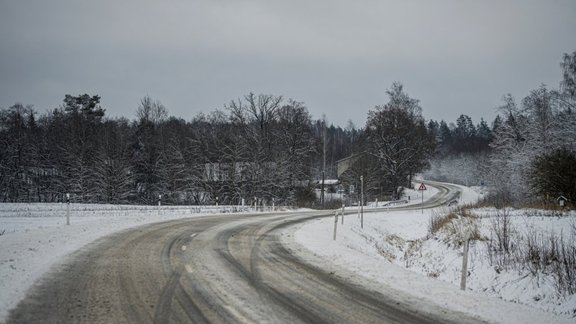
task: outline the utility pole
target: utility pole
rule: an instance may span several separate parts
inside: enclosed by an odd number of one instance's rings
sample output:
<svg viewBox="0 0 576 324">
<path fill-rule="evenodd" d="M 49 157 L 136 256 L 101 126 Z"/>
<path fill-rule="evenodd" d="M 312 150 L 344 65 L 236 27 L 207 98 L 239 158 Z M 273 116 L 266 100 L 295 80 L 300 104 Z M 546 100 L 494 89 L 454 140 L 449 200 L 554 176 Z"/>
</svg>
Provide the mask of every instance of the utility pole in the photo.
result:
<svg viewBox="0 0 576 324">
<path fill-rule="evenodd" d="M 326 123 L 325 116 L 323 116 L 323 165 L 322 174 L 321 195 L 321 202 L 322 208 L 324 208 L 325 198 L 325 179 L 326 159 Z"/>
<path fill-rule="evenodd" d="M 361 228 L 363 228 L 363 206 L 364 200 L 363 187 L 363 176 L 360 177 L 361 183 L 361 199 L 360 203 L 361 213 Z"/>
</svg>

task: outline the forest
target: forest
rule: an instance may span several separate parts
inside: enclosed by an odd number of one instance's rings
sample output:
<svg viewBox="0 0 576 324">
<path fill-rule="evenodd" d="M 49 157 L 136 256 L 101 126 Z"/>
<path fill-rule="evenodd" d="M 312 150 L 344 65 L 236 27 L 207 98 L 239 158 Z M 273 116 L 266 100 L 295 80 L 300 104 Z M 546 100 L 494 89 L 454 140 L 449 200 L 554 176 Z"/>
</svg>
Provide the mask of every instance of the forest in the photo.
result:
<svg viewBox="0 0 576 324">
<path fill-rule="evenodd" d="M 417 174 L 423 174 L 425 178 L 474 185 L 491 186 L 494 199 L 508 204 L 541 201 L 553 202 L 560 194 L 573 202 L 576 196 L 576 52 L 562 56 L 560 88 L 554 89 L 543 85 L 518 102 L 510 95 L 505 95 L 497 116 L 491 123 L 482 119 L 476 124 L 464 113 L 454 122 L 424 120 L 419 100 L 410 97 L 399 82 L 395 83 L 386 91 L 389 101 L 368 112 L 366 126 L 358 128 L 350 122 L 345 128 L 326 123 L 326 118 L 314 121 L 304 103 L 274 95 L 250 93 L 208 114 L 197 114 L 190 122 L 171 115 L 161 102 L 147 96 L 139 101 L 133 119 L 107 117 L 103 98 L 95 94 L 65 95 L 61 106 L 40 114 L 33 107 L 18 103 L 0 110 L 0 202 L 63 202 L 68 192 L 74 202 L 148 204 L 164 203 L 169 204 L 251 204 L 255 202 L 317 207 L 323 204 L 314 192 L 322 178 L 337 179 L 337 161 L 352 156 L 358 156 L 357 162 L 339 178 L 345 191 L 362 176 L 365 180 L 366 199 L 396 199 Z"/>
<path fill-rule="evenodd" d="M 251 93 L 241 100 L 232 101 L 222 109 L 206 115 L 199 114 L 189 122 L 170 115 L 162 103 L 149 97 L 142 98 L 136 110 L 134 120 L 106 117 L 99 95 L 66 95 L 61 106 L 45 114 L 38 114 L 32 107 L 16 104 L 0 111 L 0 202 L 62 202 L 67 192 L 75 202 L 156 204 L 159 199 L 168 204 L 240 204 L 243 198 L 247 204 L 256 199 L 294 205 L 295 197 L 309 195 L 310 180 L 320 176 L 323 158 L 318 155 L 326 139 L 326 177 L 335 177 L 335 161 L 350 154 L 359 132 L 353 125 L 345 129 L 320 121 L 313 121 L 307 109 L 302 103 L 271 95 L 255 95 Z"/>
</svg>

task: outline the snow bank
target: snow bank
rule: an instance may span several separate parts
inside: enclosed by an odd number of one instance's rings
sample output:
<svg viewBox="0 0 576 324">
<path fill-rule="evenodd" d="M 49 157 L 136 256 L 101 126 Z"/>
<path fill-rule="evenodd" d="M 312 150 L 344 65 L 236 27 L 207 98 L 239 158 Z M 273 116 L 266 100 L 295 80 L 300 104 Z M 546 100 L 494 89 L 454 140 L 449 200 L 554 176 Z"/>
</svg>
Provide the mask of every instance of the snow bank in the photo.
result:
<svg viewBox="0 0 576 324">
<path fill-rule="evenodd" d="M 70 226 L 66 225 L 67 204 L 0 204 L 0 240 L 0 319 L 0 323 L 4 320 L 9 309 L 15 307 L 18 301 L 23 298 L 33 283 L 52 267 L 63 261 L 65 256 L 98 239 L 118 231 L 152 223 L 184 218 L 204 216 L 215 213 L 234 212 L 240 209 L 236 206 L 149 206 L 82 204 L 70 204 Z"/>
<path fill-rule="evenodd" d="M 311 221 L 294 230 L 294 240 L 300 245 L 300 249 L 308 250 L 318 257 L 316 263 L 334 265 L 334 273 L 343 272 L 345 277 L 361 277 L 378 282 L 383 289 L 395 289 L 430 301 L 447 308 L 472 314 L 492 322 L 518 323 L 537 322 L 558 323 L 573 322 L 576 309 L 576 300 L 573 295 L 566 298 L 556 296 L 549 277 L 531 278 L 522 273 L 506 272 L 497 273 L 489 264 L 483 243 L 472 244 L 469 255 L 467 291 L 459 290 L 462 261 L 462 248 L 453 244 L 444 235 L 431 236 L 428 232 L 429 219 L 433 212 L 443 212 L 430 210 L 402 211 L 391 210 L 364 214 L 364 228 L 360 229 L 360 222 L 356 214 L 344 216 L 344 226 L 338 221 L 337 240 L 333 240 L 334 218 L 322 219 Z M 566 218 L 550 218 L 544 216 L 532 219 L 531 226 L 560 230 L 576 219 L 576 215 Z M 460 203 L 474 203 L 480 197 L 475 190 L 463 188 Z M 483 234 L 487 233 L 488 220 L 484 219 L 479 225 Z M 517 223 L 526 223 L 526 218 L 517 218 Z M 525 216 L 526 210 L 518 213 Z"/>
</svg>

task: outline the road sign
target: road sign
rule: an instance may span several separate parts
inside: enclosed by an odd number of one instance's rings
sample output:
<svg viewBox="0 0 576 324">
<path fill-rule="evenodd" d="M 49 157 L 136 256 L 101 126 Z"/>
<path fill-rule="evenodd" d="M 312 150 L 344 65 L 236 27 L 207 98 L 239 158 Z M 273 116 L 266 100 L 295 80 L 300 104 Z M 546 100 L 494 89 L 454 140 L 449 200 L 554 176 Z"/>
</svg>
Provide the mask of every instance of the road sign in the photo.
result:
<svg viewBox="0 0 576 324">
<path fill-rule="evenodd" d="M 424 191 L 428 190 L 427 189 L 424 183 L 421 183 L 419 188 L 418 191 L 420 191 L 422 194 L 422 212 L 423 214 L 424 204 Z"/>
</svg>

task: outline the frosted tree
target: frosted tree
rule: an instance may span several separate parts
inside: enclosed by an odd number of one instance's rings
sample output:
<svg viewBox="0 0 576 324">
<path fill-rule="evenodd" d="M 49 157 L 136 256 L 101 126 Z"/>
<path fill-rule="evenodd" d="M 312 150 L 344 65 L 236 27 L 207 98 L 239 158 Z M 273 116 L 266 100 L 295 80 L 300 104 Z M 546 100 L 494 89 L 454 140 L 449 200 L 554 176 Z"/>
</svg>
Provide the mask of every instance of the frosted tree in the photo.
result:
<svg viewBox="0 0 576 324">
<path fill-rule="evenodd" d="M 563 59 L 561 63 L 562 73 L 563 78 L 560 84 L 561 93 L 567 97 L 567 100 L 572 108 L 576 108 L 574 105 L 576 98 L 576 50 L 570 54 L 566 53 L 563 55 Z"/>
<path fill-rule="evenodd" d="M 499 192 L 506 193 L 517 201 L 534 198 L 544 192 L 533 185 L 534 176 L 547 174 L 544 169 L 548 165 L 545 160 L 555 156 L 562 156 L 575 151 L 576 145 L 573 140 L 576 135 L 576 122 L 572 108 L 573 88 L 573 57 L 565 55 L 562 65 L 564 72 L 564 79 L 561 83 L 561 91 L 548 90 L 545 85 L 533 90 L 523 99 L 521 108 L 517 107 L 513 98 L 509 95 L 504 97 L 504 105 L 500 108 L 505 120 L 494 130 L 494 139 L 491 145 L 495 149 L 491 158 L 492 170 L 492 183 L 497 187 Z M 539 179 L 538 183 L 543 183 L 547 179 Z"/>
<path fill-rule="evenodd" d="M 509 94 L 503 97 L 504 104 L 499 109 L 505 120 L 498 128 L 494 130 L 494 138 L 490 146 L 494 149 L 491 159 L 491 165 L 490 182 L 493 186 L 497 194 L 503 199 L 517 199 L 522 196 L 526 196 L 527 190 L 526 181 L 527 169 L 533 155 L 530 151 L 527 141 L 529 137 L 528 130 L 528 126 L 529 120 L 520 110 L 517 106 L 514 98 Z"/>
<path fill-rule="evenodd" d="M 30 196 L 36 193 L 34 184 L 37 174 L 36 170 L 38 162 L 41 138 L 34 138 L 37 128 L 35 120 L 35 113 L 31 106 L 26 106 L 18 103 L 5 110 L 0 110 L 0 201 L 30 201 L 34 198 Z"/>
<path fill-rule="evenodd" d="M 557 136 L 564 141 L 564 146 L 569 150 L 576 151 L 576 140 L 568 141 L 565 139 L 572 139 L 576 138 L 576 51 L 571 54 L 564 54 L 561 64 L 563 80 L 560 83 L 560 90 L 557 94 L 560 112 L 558 116 L 559 130 Z"/>
<path fill-rule="evenodd" d="M 100 105 L 100 99 L 98 95 L 91 96 L 86 94 L 76 96 L 66 95 L 62 106 L 54 111 L 51 117 L 51 125 L 52 139 L 55 145 L 52 154 L 61 175 L 61 181 L 57 189 L 61 194 L 71 193 L 76 201 L 87 202 L 97 201 L 97 193 L 98 189 L 95 182 L 94 165 L 100 144 L 100 132 L 105 111 Z"/>
<path fill-rule="evenodd" d="M 286 175 L 283 178 L 284 188 L 288 189 L 287 194 L 290 201 L 294 201 L 295 189 L 299 181 L 306 179 L 310 179 L 310 168 L 312 155 L 316 152 L 314 138 L 312 132 L 312 125 L 311 118 L 306 108 L 303 103 L 293 100 L 289 100 L 288 104 L 283 106 L 279 111 L 278 128 L 278 150 L 280 167 Z"/>
<path fill-rule="evenodd" d="M 411 176 L 425 167 L 428 159 L 434 151 L 434 137 L 428 132 L 421 114 L 421 109 L 417 100 L 411 98 L 403 92 L 402 84 L 394 83 L 391 90 L 387 91 L 390 99 L 386 105 L 376 107 L 376 109 L 369 112 L 366 130 L 368 153 L 374 155 L 388 182 L 387 191 L 391 192 L 395 199 L 399 197 L 399 186 L 410 185 Z"/>
<path fill-rule="evenodd" d="M 531 91 L 529 95 L 522 100 L 522 114 L 528 119 L 524 126 L 526 127 L 526 142 L 530 153 L 537 155 L 549 152 L 554 149 L 558 148 L 562 141 L 558 136 L 559 122 L 557 115 L 557 105 L 554 101 L 554 96 L 552 92 L 548 90 L 544 85 L 539 88 Z"/>
<path fill-rule="evenodd" d="M 275 150 L 276 132 L 275 127 L 278 121 L 279 110 L 282 106 L 282 97 L 262 94 L 258 95 L 250 93 L 241 100 L 232 101 L 226 107 L 230 114 L 230 118 L 233 124 L 241 129 L 241 136 L 234 140 L 241 141 L 241 150 L 247 152 L 248 159 L 244 169 L 245 178 L 247 182 L 245 188 L 249 191 L 245 193 L 250 197 L 271 200 L 275 194 L 274 188 L 282 176 L 281 170 L 276 162 Z"/>
<path fill-rule="evenodd" d="M 130 128 L 128 120 L 123 119 L 117 120 L 108 120 L 103 123 L 100 134 L 101 145 L 94 162 L 94 180 L 97 188 L 98 200 L 109 203 L 126 203 L 131 193 L 134 186 L 133 179 L 133 172 L 130 163 L 130 155 L 129 146 Z"/>
<path fill-rule="evenodd" d="M 136 114 L 138 120 L 135 126 L 135 131 L 132 136 L 131 140 L 132 156 L 131 161 L 133 168 L 135 180 L 135 189 L 141 203 L 153 204 L 157 202 L 158 196 L 166 192 L 166 185 L 163 166 L 166 147 L 162 144 L 165 140 L 162 125 L 165 121 L 168 115 L 166 108 L 158 101 L 145 97 L 141 101 L 137 109 Z"/>
</svg>

